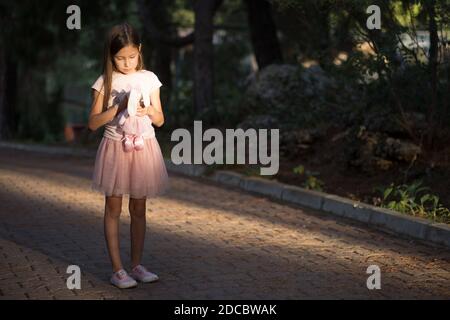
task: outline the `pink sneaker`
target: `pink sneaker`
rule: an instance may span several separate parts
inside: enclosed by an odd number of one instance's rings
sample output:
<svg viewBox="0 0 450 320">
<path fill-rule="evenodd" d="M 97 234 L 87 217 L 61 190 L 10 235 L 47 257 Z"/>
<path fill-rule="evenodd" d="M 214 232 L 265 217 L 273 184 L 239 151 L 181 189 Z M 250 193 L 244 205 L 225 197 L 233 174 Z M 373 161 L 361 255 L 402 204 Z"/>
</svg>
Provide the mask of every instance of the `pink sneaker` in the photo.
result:
<svg viewBox="0 0 450 320">
<path fill-rule="evenodd" d="M 121 289 L 131 288 L 137 286 L 137 282 L 131 277 L 128 274 L 124 269 L 121 269 L 113 274 L 110 280 L 113 285 Z"/>
<path fill-rule="evenodd" d="M 134 146 L 135 150 L 137 150 L 138 151 L 143 149 L 144 147 L 144 141 L 142 136 L 136 136 L 134 139 Z"/>
<path fill-rule="evenodd" d="M 147 270 L 144 266 L 140 265 L 138 265 L 132 269 L 131 274 L 130 274 L 132 278 L 141 282 L 147 283 L 156 281 L 160 278 L 157 275 Z"/>
<path fill-rule="evenodd" d="M 124 146 L 125 152 L 129 152 L 133 150 L 134 149 L 133 140 L 133 136 L 131 135 L 125 135 L 122 139 L 121 141 L 124 141 Z"/>
</svg>

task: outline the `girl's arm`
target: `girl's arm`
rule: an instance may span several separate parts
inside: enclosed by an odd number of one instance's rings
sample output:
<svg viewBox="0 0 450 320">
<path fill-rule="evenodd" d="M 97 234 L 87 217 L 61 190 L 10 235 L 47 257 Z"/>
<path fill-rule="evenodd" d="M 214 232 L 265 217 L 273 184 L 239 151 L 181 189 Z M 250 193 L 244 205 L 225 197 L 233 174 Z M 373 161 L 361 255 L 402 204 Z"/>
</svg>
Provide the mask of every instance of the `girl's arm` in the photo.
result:
<svg viewBox="0 0 450 320">
<path fill-rule="evenodd" d="M 94 131 L 101 127 L 112 120 L 113 120 L 117 113 L 125 109 L 127 105 L 127 98 L 123 99 L 120 104 L 116 104 L 106 110 L 106 111 L 102 112 L 103 104 L 103 94 L 93 89 L 93 100 L 91 108 L 90 116 L 89 117 L 88 126 L 90 130 Z"/>
</svg>

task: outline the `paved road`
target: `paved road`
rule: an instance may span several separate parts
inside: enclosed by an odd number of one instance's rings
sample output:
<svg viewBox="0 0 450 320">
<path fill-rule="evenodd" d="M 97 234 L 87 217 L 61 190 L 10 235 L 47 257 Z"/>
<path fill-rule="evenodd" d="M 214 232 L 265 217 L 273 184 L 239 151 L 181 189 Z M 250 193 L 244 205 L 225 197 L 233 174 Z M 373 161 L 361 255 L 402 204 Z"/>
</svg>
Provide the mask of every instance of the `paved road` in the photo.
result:
<svg viewBox="0 0 450 320">
<path fill-rule="evenodd" d="M 450 299 L 450 252 L 442 247 L 433 246 L 368 228 L 363 225 L 322 213 L 291 206 L 216 185 L 171 174 L 171 190 L 163 197 L 147 200 L 148 225 L 144 263 L 160 277 L 160 281 L 127 290 L 119 290 L 109 285 L 110 266 L 104 241 L 102 220 L 105 197 L 88 189 L 94 159 L 50 155 L 0 148 L 0 299 L 309 299 L 378 299 L 383 298 Z M 123 200 L 123 215 L 121 227 L 123 260 L 129 261 L 129 231 L 128 196 Z M 66 288 L 67 265 L 79 265 L 82 271 L 81 290 L 70 290 Z M 381 290 L 367 290 L 367 266 L 376 264 L 381 268 Z"/>
</svg>

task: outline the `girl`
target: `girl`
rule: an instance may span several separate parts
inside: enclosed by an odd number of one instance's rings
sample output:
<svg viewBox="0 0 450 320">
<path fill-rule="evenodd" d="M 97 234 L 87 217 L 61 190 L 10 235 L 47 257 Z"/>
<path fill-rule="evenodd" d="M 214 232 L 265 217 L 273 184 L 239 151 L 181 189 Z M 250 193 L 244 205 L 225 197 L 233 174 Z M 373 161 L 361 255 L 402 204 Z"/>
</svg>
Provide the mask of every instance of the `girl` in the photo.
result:
<svg viewBox="0 0 450 320">
<path fill-rule="evenodd" d="M 120 288 L 129 288 L 137 285 L 136 280 L 143 282 L 150 282 L 158 280 L 158 276 L 145 268 L 141 263 L 146 227 L 146 198 L 162 194 L 168 189 L 168 176 L 160 147 L 157 141 L 152 123 L 159 127 L 165 122 L 161 105 L 159 88 L 162 84 L 154 73 L 144 69 L 140 38 L 135 30 L 129 24 L 125 23 L 113 27 L 109 32 L 105 45 L 103 73 L 93 85 L 93 101 L 89 119 L 89 127 L 92 132 L 105 125 L 105 130 L 97 151 L 91 189 L 102 192 L 105 196 L 104 232 L 113 272 L 110 283 Z M 151 105 L 144 107 L 140 104 L 137 108 L 136 119 L 141 127 L 147 128 L 140 142 L 128 139 L 118 124 L 118 115 L 127 108 L 129 89 L 137 85 L 143 88 L 142 92 L 149 92 Z M 131 218 L 131 274 L 127 273 L 122 264 L 119 249 L 119 219 L 122 209 L 122 198 L 123 194 L 129 194 L 129 210 Z M 138 144 L 142 143 L 143 148 L 138 147 L 130 152 L 124 148 L 131 143 Z"/>
</svg>

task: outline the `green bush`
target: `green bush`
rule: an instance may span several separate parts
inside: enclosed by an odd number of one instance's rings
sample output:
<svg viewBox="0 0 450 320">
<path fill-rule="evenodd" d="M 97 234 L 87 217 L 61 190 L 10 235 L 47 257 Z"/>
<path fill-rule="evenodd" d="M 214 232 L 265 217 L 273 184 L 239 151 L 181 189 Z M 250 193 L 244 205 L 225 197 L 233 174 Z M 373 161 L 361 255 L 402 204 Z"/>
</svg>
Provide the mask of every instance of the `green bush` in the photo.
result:
<svg viewBox="0 0 450 320">
<path fill-rule="evenodd" d="M 317 178 L 319 174 L 318 172 L 313 172 L 305 169 L 304 165 L 300 165 L 294 168 L 293 169 L 293 173 L 305 176 L 305 180 L 302 185 L 305 188 L 310 190 L 323 191 L 324 183 L 324 182 Z"/>
<path fill-rule="evenodd" d="M 410 184 L 394 185 L 392 182 L 389 187 L 384 188 L 382 187 L 375 190 L 381 193 L 381 206 L 401 213 L 428 218 L 438 222 L 450 223 L 450 210 L 442 205 L 439 201 L 439 197 L 435 195 L 426 192 L 430 190 L 428 187 L 421 187 L 422 181 L 417 180 Z"/>
</svg>

